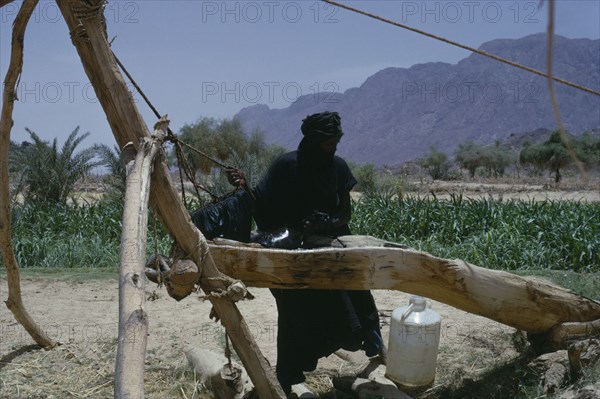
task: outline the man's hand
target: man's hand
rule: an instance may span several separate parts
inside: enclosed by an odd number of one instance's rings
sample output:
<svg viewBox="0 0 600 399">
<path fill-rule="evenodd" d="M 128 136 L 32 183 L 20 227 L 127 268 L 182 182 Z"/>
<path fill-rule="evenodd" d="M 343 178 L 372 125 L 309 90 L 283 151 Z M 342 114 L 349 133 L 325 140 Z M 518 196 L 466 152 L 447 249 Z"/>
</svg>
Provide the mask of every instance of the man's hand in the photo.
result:
<svg viewBox="0 0 600 399">
<path fill-rule="evenodd" d="M 246 181 L 244 173 L 239 169 L 235 168 L 226 168 L 225 173 L 226 171 L 227 178 L 229 183 L 234 186 L 239 187 L 243 187 L 246 185 Z"/>
</svg>

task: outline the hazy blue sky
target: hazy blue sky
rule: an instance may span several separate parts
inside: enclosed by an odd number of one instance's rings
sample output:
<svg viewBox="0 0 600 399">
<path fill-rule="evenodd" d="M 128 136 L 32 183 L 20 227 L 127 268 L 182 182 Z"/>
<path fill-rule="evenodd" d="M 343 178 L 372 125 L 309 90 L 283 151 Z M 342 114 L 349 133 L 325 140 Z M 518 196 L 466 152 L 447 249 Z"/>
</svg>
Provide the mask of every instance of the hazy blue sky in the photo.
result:
<svg viewBox="0 0 600 399">
<path fill-rule="evenodd" d="M 470 53 L 425 37 L 331 6 L 316 0 L 290 1 L 161 1 L 110 1 L 106 9 L 109 37 L 116 37 L 112 47 L 159 110 L 169 114 L 174 130 L 203 116 L 231 117 L 245 106 L 262 103 L 274 108 L 286 107 L 300 95 L 345 90 L 359 85 L 370 75 L 387 66 L 405 67 L 431 61 L 456 62 Z M 58 136 L 61 142 L 77 125 L 93 134 L 86 142 L 114 143 L 114 138 L 82 68 L 56 4 L 51 1 L 41 0 L 28 28 L 25 44 L 25 65 L 18 92 L 21 101 L 16 103 L 12 139 L 18 141 L 27 139 L 26 126 L 48 140 Z M 547 24 L 547 8 L 545 2 L 508 0 L 496 1 L 343 1 L 343 3 L 476 47 L 495 38 L 519 38 L 532 33 L 545 32 Z M 557 2 L 556 33 L 571 38 L 600 38 L 600 0 L 563 0 Z M 0 10 L 0 73 L 4 79 L 9 60 L 11 26 L 21 2 L 13 2 Z M 138 94 L 134 96 L 148 124 L 152 126 L 155 120 Z"/>
</svg>

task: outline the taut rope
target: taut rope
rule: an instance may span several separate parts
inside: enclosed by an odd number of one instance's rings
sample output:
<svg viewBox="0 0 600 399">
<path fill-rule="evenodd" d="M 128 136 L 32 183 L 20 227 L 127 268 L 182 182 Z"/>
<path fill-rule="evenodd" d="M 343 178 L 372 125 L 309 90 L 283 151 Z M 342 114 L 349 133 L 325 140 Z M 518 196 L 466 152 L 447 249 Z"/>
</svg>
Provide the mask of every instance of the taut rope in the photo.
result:
<svg viewBox="0 0 600 399">
<path fill-rule="evenodd" d="M 553 80 L 594 95 L 600 96 L 600 91 L 566 80 L 538 70 L 509 60 L 482 50 L 469 46 L 460 43 L 431 33 L 373 14 L 338 2 L 333 0 L 320 0 L 326 3 L 363 15 L 382 22 L 414 32 L 443 42 L 498 61 Z"/>
</svg>

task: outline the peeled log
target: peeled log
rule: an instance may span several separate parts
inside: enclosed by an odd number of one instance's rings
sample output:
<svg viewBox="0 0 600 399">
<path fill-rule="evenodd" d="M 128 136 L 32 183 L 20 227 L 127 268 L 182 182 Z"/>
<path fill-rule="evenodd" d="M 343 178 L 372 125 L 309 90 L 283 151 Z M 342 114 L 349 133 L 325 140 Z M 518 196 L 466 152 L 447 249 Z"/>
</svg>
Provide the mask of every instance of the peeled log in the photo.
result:
<svg viewBox="0 0 600 399">
<path fill-rule="evenodd" d="M 190 348 L 185 351 L 186 358 L 193 367 L 199 380 L 210 388 L 215 398 L 216 399 L 241 399 L 247 392 L 251 391 L 252 387 L 243 368 L 233 361 L 229 367 L 228 362 L 225 356 L 206 349 L 196 348 Z"/>
<path fill-rule="evenodd" d="M 148 319 L 145 309 L 145 281 L 143 277 L 145 263 L 148 208 L 151 175 L 154 161 L 168 127 L 168 120 L 164 118 L 157 123 L 155 133 L 160 134 L 160 141 L 144 139 L 140 145 L 137 154 L 132 142 L 123 148 L 122 156 L 127 172 L 120 251 L 119 294 L 119 327 L 115 373 L 115 398 L 144 398 L 144 369 L 148 330 Z"/>
<path fill-rule="evenodd" d="M 388 246 L 372 246 L 356 248 L 327 248 L 311 250 L 280 250 L 238 246 L 212 244 L 209 249 L 222 273 L 241 280 L 248 286 L 274 288 L 346 289 L 350 290 L 369 289 L 381 289 L 396 290 L 424 296 L 474 314 L 480 315 L 530 333 L 545 333 L 558 323 L 592 321 L 600 318 L 600 303 L 580 296 L 568 290 L 540 280 L 514 275 L 506 272 L 482 268 L 459 260 L 441 259 L 424 252 L 399 247 L 391 242 Z"/>
</svg>

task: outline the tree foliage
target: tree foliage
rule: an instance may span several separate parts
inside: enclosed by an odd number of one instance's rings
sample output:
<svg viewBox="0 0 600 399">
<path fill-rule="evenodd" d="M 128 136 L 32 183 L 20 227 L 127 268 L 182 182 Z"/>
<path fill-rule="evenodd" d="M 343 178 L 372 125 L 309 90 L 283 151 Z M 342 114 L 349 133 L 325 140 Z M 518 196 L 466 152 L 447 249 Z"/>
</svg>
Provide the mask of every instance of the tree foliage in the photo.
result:
<svg viewBox="0 0 600 399">
<path fill-rule="evenodd" d="M 97 154 L 99 159 L 98 164 L 106 169 L 106 173 L 103 178 L 104 191 L 107 199 L 120 201 L 124 198 L 126 182 L 126 177 L 125 168 L 121 160 L 121 153 L 117 145 L 111 147 L 105 144 L 97 145 Z"/>
<path fill-rule="evenodd" d="M 581 150 L 582 155 L 585 162 L 586 166 L 591 167 L 596 167 L 600 166 L 600 137 L 596 136 L 595 137 L 589 132 L 584 132 L 579 138 L 577 143 Z"/>
<path fill-rule="evenodd" d="M 448 157 L 446 153 L 439 151 L 432 146 L 429 147 L 429 154 L 425 157 L 418 160 L 419 164 L 427 170 L 433 180 L 437 180 L 442 178 L 447 172 L 449 168 L 448 161 Z"/>
<path fill-rule="evenodd" d="M 559 183 L 562 177 L 560 170 L 572 164 L 573 160 L 561 138 L 560 131 L 556 130 L 551 133 L 549 137 L 545 142 L 538 144 L 532 144 L 524 146 L 519 157 L 521 163 L 525 165 L 531 165 L 540 170 L 548 170 L 555 175 L 555 182 Z M 595 145 L 597 145 L 591 136 L 587 136 L 580 139 L 570 136 L 569 138 L 574 154 L 579 160 L 588 165 L 594 162 Z"/>
<path fill-rule="evenodd" d="M 477 168 L 482 165 L 482 153 L 483 147 L 477 144 L 472 141 L 468 141 L 468 142 L 460 144 L 455 151 L 455 161 L 464 169 L 468 169 L 470 178 L 474 178 L 475 174 Z"/>
<path fill-rule="evenodd" d="M 483 168 L 487 176 L 492 176 L 497 178 L 503 176 L 506 168 L 516 161 L 516 155 L 509 150 L 501 146 L 500 141 L 492 145 L 484 146 L 476 143 L 469 141 L 459 145 L 455 152 L 455 160 L 462 168 L 468 170 L 470 178 L 474 178 L 478 168 Z"/>
<path fill-rule="evenodd" d="M 11 200 L 11 202 L 14 201 L 18 194 L 22 192 L 24 188 L 24 177 L 19 162 L 22 157 L 26 147 L 32 144 L 24 140 L 20 145 L 11 140 L 9 143 L 8 163 L 9 175 L 9 193 Z"/>
<path fill-rule="evenodd" d="M 56 137 L 51 143 L 44 141 L 34 132 L 27 128 L 26 129 L 32 139 L 32 143 L 24 143 L 14 151 L 11 162 L 13 171 L 18 171 L 17 179 L 21 182 L 19 187 L 24 196 L 26 201 L 39 202 L 65 203 L 71 194 L 77 181 L 88 174 L 91 169 L 98 164 L 93 161 L 98 149 L 94 146 L 76 152 L 78 147 L 84 139 L 88 137 L 89 133 L 78 135 L 79 127 L 77 127 L 68 137 L 63 146 L 59 148 Z"/>
<path fill-rule="evenodd" d="M 219 120 L 212 118 L 201 118 L 197 123 L 183 126 L 180 132 L 181 140 L 208 155 L 227 164 L 234 156 L 244 158 L 251 155 L 259 157 L 267 148 L 262 131 L 256 130 L 247 136 L 244 131 L 240 120 L 236 118 Z M 185 155 L 194 170 L 207 174 L 216 166 L 212 161 L 188 148 L 184 148 Z"/>
<path fill-rule="evenodd" d="M 286 151 L 284 147 L 266 144 L 263 131 L 257 129 L 247 135 L 239 119 L 235 118 L 218 120 L 213 118 L 202 118 L 194 124 L 186 125 L 180 130 L 179 136 L 181 140 L 211 157 L 230 166 L 239 168 L 244 171 L 249 185 L 255 185 L 265 172 L 274 158 Z M 184 146 L 184 154 L 187 161 L 196 174 L 196 179 L 204 186 L 211 189 L 214 194 L 221 194 L 232 188 L 226 182 L 225 176 L 215 163 L 206 157 Z"/>
<path fill-rule="evenodd" d="M 363 165 L 356 165 L 352 164 L 350 165 L 352 172 L 356 179 L 357 183 L 356 190 L 365 193 L 375 192 L 377 188 L 378 178 L 378 172 L 376 168 L 373 164 L 368 163 Z"/>
</svg>

